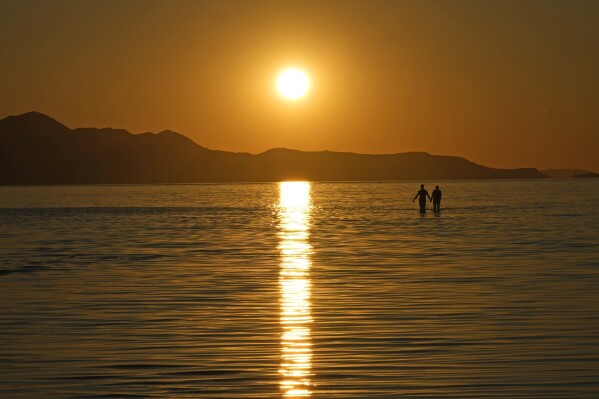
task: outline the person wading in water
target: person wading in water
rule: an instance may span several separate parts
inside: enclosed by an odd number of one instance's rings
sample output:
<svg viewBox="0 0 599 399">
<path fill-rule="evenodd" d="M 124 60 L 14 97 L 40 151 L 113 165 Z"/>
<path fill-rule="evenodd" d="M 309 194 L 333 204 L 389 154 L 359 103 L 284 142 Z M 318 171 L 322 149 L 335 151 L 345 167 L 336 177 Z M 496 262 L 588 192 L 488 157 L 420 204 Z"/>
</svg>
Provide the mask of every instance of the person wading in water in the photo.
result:
<svg viewBox="0 0 599 399">
<path fill-rule="evenodd" d="M 440 210 L 440 206 L 442 194 L 441 190 L 440 190 L 438 184 L 435 189 L 432 193 L 433 211 L 435 212 L 439 212 Z"/>
<path fill-rule="evenodd" d="M 417 193 L 412 202 L 414 202 L 416 198 L 420 197 L 419 198 L 420 213 L 425 213 L 426 211 L 426 202 L 427 198 L 430 200 L 432 200 L 428 193 L 424 188 L 424 184 L 421 184 L 421 188 Z"/>
</svg>

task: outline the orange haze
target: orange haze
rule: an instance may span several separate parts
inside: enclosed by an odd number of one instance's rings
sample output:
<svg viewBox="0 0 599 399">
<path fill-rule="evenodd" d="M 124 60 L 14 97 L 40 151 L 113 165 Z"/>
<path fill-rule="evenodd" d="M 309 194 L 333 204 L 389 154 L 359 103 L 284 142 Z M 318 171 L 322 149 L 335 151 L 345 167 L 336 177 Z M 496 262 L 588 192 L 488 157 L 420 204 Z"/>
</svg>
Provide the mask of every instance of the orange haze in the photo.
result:
<svg viewBox="0 0 599 399">
<path fill-rule="evenodd" d="M 585 1 L 484 1 L 421 2 L 363 1 L 284 2 L 276 1 L 139 1 L 117 2 L 71 0 L 58 2 L 17 1 L 0 3 L 0 88 L 0 117 L 36 110 L 53 116 L 71 126 L 120 127 L 137 132 L 173 129 L 209 148 L 257 153 L 273 147 L 379 153 L 418 151 L 461 156 L 492 167 L 577 167 L 599 171 L 599 36 L 599 2 Z M 312 76 L 312 88 L 307 98 L 292 103 L 283 101 L 274 91 L 275 74 L 289 64 L 304 68 Z"/>
</svg>

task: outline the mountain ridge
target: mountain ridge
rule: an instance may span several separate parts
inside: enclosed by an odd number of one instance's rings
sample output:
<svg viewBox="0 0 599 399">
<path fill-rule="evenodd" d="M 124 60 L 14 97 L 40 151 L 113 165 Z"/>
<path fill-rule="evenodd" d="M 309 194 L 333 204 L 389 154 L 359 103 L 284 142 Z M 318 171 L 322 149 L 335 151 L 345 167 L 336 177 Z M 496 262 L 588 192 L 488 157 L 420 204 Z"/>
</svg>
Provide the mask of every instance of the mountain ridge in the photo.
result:
<svg viewBox="0 0 599 399">
<path fill-rule="evenodd" d="M 305 151 L 283 148 L 273 148 L 258 154 L 212 150 L 179 133 L 167 130 L 156 133 L 133 134 L 124 129 L 104 128 L 79 128 L 71 129 L 54 119 L 37 111 L 0 119 L 0 184 L 84 184 L 250 182 L 291 180 L 297 179 L 317 181 L 402 180 L 497 179 L 519 179 L 542 178 L 547 177 L 535 168 L 500 169 L 483 166 L 461 157 L 445 155 L 434 155 L 424 152 L 410 152 L 390 154 L 368 154 L 328 151 Z"/>
<path fill-rule="evenodd" d="M 576 175 L 592 173 L 591 171 L 583 169 L 573 168 L 570 169 L 566 168 L 559 168 L 561 169 L 554 168 L 548 169 L 540 170 L 540 172 L 552 178 L 572 178 L 576 176 Z"/>
</svg>

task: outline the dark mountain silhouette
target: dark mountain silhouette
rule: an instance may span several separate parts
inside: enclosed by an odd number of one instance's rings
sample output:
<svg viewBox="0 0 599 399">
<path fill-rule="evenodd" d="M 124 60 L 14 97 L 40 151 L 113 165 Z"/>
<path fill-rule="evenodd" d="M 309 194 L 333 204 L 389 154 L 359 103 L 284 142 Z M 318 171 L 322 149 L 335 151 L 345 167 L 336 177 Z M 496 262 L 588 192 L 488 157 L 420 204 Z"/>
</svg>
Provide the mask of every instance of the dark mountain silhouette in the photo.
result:
<svg viewBox="0 0 599 399">
<path fill-rule="evenodd" d="M 599 173 L 589 172 L 585 173 L 583 173 L 574 175 L 573 177 L 576 178 L 599 178 Z"/>
<path fill-rule="evenodd" d="M 275 181 L 295 179 L 322 181 L 394 180 L 405 179 L 525 179 L 546 177 L 536 169 L 496 169 L 478 165 L 460 157 L 430 155 L 422 152 L 374 155 L 334 152 L 307 152 L 285 149 L 273 149 L 257 155 L 211 150 L 198 145 L 183 135 L 170 131 L 155 133 L 132 134 L 125 130 L 106 128 L 83 128 L 71 129 L 43 114 L 32 112 L 17 116 L 10 116 L 0 121 L 0 184 L 97 184 L 120 183 L 171 183 Z"/>
<path fill-rule="evenodd" d="M 557 178 L 568 178 L 575 177 L 575 175 L 590 173 L 589 171 L 581 169 L 548 169 L 544 170 L 541 170 L 541 174 L 542 173 L 550 177 Z"/>
</svg>

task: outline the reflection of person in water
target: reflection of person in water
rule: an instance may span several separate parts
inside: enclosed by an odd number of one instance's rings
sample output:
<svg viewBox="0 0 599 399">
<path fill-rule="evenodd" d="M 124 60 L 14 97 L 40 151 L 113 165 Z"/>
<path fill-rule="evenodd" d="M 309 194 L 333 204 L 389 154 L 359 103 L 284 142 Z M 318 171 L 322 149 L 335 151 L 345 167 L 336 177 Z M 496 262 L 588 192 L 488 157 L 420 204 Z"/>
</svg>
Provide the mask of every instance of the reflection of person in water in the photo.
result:
<svg viewBox="0 0 599 399">
<path fill-rule="evenodd" d="M 424 188 L 424 184 L 421 184 L 421 188 L 417 193 L 412 202 L 414 202 L 416 198 L 420 197 L 419 198 L 420 213 L 425 213 L 426 211 L 426 199 L 432 200 L 428 193 Z"/>
<path fill-rule="evenodd" d="M 440 190 L 438 184 L 435 189 L 432 193 L 433 211 L 435 212 L 439 212 L 440 210 L 440 205 L 442 194 L 441 190 Z"/>
</svg>

